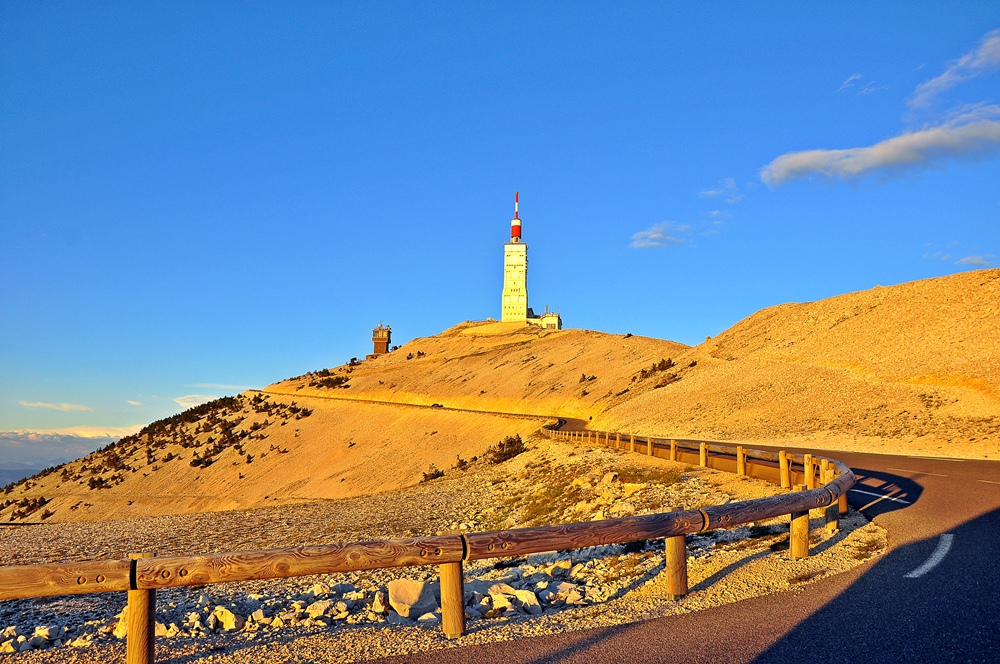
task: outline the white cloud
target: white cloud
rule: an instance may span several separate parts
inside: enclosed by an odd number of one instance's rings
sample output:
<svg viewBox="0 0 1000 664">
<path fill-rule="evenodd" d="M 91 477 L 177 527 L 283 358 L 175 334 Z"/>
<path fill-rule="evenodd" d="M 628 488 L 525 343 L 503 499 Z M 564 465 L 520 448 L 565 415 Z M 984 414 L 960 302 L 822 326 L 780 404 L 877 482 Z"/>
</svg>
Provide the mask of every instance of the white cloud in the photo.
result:
<svg viewBox="0 0 1000 664">
<path fill-rule="evenodd" d="M 853 74 L 844 81 L 840 86 L 837 91 L 838 93 L 848 88 L 852 87 L 862 78 L 862 74 Z"/>
<path fill-rule="evenodd" d="M 140 402 L 133 400 L 127 400 L 126 403 L 133 406 L 141 406 L 144 405 Z"/>
<path fill-rule="evenodd" d="M 961 83 L 1000 67 L 1000 30 L 993 30 L 985 35 L 976 49 L 955 60 L 941 75 L 919 84 L 908 101 L 909 107 L 921 107 L 929 105 L 935 97 Z"/>
<path fill-rule="evenodd" d="M 720 181 L 717 188 L 699 192 L 699 196 L 713 198 L 722 198 L 724 202 L 735 204 L 742 200 L 744 196 L 740 191 L 736 183 L 735 179 L 730 177 Z"/>
<path fill-rule="evenodd" d="M 61 411 L 92 411 L 93 409 L 85 405 L 79 404 L 64 403 L 30 402 L 22 400 L 18 402 L 22 407 L 35 408 L 40 408 L 51 409 Z"/>
<path fill-rule="evenodd" d="M 993 254 L 985 254 L 983 255 L 975 255 L 962 258 L 957 261 L 957 264 L 970 266 L 971 267 L 988 267 L 995 264 L 997 256 Z"/>
<path fill-rule="evenodd" d="M 977 108 L 943 124 L 901 134 L 870 146 L 845 149 L 819 149 L 787 153 L 776 158 L 761 170 L 761 180 L 770 185 L 777 185 L 795 179 L 819 174 L 831 178 L 851 178 L 879 171 L 897 171 L 909 168 L 934 166 L 945 159 L 957 157 L 979 157 L 1000 149 L 1000 121 L 986 118 L 1000 115 L 1000 106 Z"/>
<path fill-rule="evenodd" d="M 174 398 L 173 401 L 185 409 L 187 409 L 213 400 L 219 397 L 212 395 L 204 395 L 195 394 L 191 395 L 185 395 Z"/>
<path fill-rule="evenodd" d="M 632 248 L 659 248 L 669 246 L 680 246 L 686 242 L 686 237 L 691 231 L 690 225 L 671 222 L 660 222 L 643 231 L 633 234 L 631 244 Z"/>
</svg>

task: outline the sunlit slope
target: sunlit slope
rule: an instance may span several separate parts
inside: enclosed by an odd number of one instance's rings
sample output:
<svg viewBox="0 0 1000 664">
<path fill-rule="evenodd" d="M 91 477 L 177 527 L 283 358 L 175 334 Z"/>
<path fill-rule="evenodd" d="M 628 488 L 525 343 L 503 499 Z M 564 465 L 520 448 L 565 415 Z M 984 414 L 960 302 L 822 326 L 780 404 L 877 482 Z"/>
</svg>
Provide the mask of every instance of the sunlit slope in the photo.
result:
<svg viewBox="0 0 1000 664">
<path fill-rule="evenodd" d="M 313 399 L 309 401 L 250 393 L 206 405 L 147 428 L 143 433 L 17 485 L 6 495 L 0 493 L 1 521 L 70 521 L 237 509 L 379 493 L 418 483 L 431 464 L 448 471 L 457 460 L 482 455 L 486 448 L 508 435 L 528 436 L 545 422 L 539 420 L 401 406 L 353 403 Z"/>
<path fill-rule="evenodd" d="M 877 449 L 879 438 L 905 442 L 925 453 L 958 451 L 973 456 L 996 455 L 1000 433 L 1000 270 L 985 270 L 851 293 L 811 303 L 782 305 L 762 310 L 679 358 L 683 361 L 697 361 L 697 369 L 674 384 L 640 394 L 594 418 L 597 425 L 630 427 L 640 430 L 736 439 L 762 439 L 809 435 L 821 435 L 860 440 Z"/>
<path fill-rule="evenodd" d="M 330 370 L 330 375 L 311 374 L 271 385 L 264 392 L 301 396 L 308 395 L 353 399 L 368 399 L 427 405 L 440 404 L 449 408 L 515 413 L 557 415 L 585 419 L 629 398 L 636 374 L 653 362 L 678 356 L 689 349 L 683 344 L 644 337 L 615 335 L 585 330 L 546 330 L 519 323 L 464 323 L 431 337 L 417 339 L 378 359 Z"/>
</svg>

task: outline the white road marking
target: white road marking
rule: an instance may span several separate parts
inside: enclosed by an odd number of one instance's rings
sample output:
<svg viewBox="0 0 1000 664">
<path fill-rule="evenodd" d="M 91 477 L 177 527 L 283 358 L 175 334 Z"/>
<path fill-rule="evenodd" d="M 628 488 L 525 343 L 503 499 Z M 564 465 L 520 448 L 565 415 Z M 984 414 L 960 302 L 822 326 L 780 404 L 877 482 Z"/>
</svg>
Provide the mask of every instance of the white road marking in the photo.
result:
<svg viewBox="0 0 1000 664">
<path fill-rule="evenodd" d="M 893 471 L 910 473 L 943 477 L 947 477 L 946 475 L 934 473 L 923 471 L 906 469 L 896 468 L 886 468 L 889 470 L 893 470 Z"/>
<path fill-rule="evenodd" d="M 853 488 L 848 491 L 850 491 L 877 497 L 880 499 L 885 499 L 905 504 L 911 504 L 910 502 L 899 498 L 892 497 L 891 495 L 887 495 Z"/>
<path fill-rule="evenodd" d="M 1000 485 L 1000 482 L 996 481 L 987 480 L 981 479 L 976 480 L 985 483 L 996 484 Z"/>
<path fill-rule="evenodd" d="M 942 534 L 940 538 L 937 546 L 928 559 L 921 565 L 909 573 L 905 574 L 903 578 L 918 578 L 928 573 L 943 560 L 950 550 L 954 540 L 954 534 Z"/>
</svg>

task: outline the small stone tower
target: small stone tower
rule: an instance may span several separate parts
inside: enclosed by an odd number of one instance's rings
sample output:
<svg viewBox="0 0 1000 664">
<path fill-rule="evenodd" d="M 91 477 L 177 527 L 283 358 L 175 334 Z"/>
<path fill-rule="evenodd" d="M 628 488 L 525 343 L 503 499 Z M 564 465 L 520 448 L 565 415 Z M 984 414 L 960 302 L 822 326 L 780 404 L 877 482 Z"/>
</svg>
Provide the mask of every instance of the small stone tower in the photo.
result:
<svg viewBox="0 0 1000 664">
<path fill-rule="evenodd" d="M 383 326 L 380 321 L 378 326 L 372 330 L 372 339 L 374 346 L 373 353 L 366 356 L 366 359 L 374 359 L 389 352 L 389 346 L 391 342 L 391 327 L 387 325 Z"/>
</svg>

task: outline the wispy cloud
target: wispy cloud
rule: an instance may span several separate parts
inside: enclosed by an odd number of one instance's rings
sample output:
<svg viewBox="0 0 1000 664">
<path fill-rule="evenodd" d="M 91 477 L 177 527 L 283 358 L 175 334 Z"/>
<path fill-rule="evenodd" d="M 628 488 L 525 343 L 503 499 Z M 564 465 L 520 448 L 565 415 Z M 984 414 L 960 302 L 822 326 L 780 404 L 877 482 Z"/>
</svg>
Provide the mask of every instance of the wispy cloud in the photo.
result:
<svg viewBox="0 0 1000 664">
<path fill-rule="evenodd" d="M 185 409 L 204 404 L 219 397 L 212 395 L 206 395 L 194 394 L 192 395 L 185 395 L 174 398 L 173 401 Z"/>
<path fill-rule="evenodd" d="M 711 198 L 720 198 L 726 203 L 734 204 L 740 202 L 744 197 L 736 183 L 734 178 L 729 177 L 720 181 L 718 187 L 711 189 L 699 192 L 699 196 Z"/>
<path fill-rule="evenodd" d="M 35 408 L 42 408 L 63 411 L 93 411 L 93 409 L 85 405 L 79 404 L 65 403 L 31 402 L 22 400 L 18 402 L 22 407 Z"/>
<path fill-rule="evenodd" d="M 633 234 L 631 246 L 638 249 L 670 247 L 684 245 L 691 232 L 691 226 L 687 224 L 679 224 L 667 221 L 655 224 L 645 230 Z"/>
<path fill-rule="evenodd" d="M 144 405 L 140 402 L 133 400 L 126 400 L 126 403 L 133 406 L 141 406 Z"/>
<path fill-rule="evenodd" d="M 909 168 L 934 166 L 946 159 L 960 157 L 982 157 L 1000 149 L 1000 122 L 986 117 L 1000 115 L 1000 106 L 982 107 L 939 125 L 901 134 L 870 146 L 845 149 L 818 149 L 787 153 L 776 158 L 761 170 L 761 180 L 770 185 L 777 185 L 791 180 L 819 174 L 831 178 L 852 178 L 878 171 L 898 171 Z"/>
<path fill-rule="evenodd" d="M 232 390 L 243 391 L 251 388 L 253 386 L 230 384 L 208 383 L 196 383 L 189 386 L 205 389 Z"/>
<path fill-rule="evenodd" d="M 862 78 L 862 74 L 858 73 L 850 76 L 841 84 L 837 91 L 838 93 L 855 86 Z"/>
<path fill-rule="evenodd" d="M 982 268 L 991 266 L 995 264 L 997 256 L 993 254 L 986 254 L 982 255 L 974 255 L 965 257 L 958 260 L 957 264 L 973 267 L 977 267 Z"/>
<path fill-rule="evenodd" d="M 932 103 L 937 96 L 963 82 L 979 76 L 992 70 L 1000 68 L 1000 29 L 987 33 L 975 49 L 952 62 L 942 74 L 918 85 L 907 102 L 911 108 L 927 106 Z"/>
</svg>

